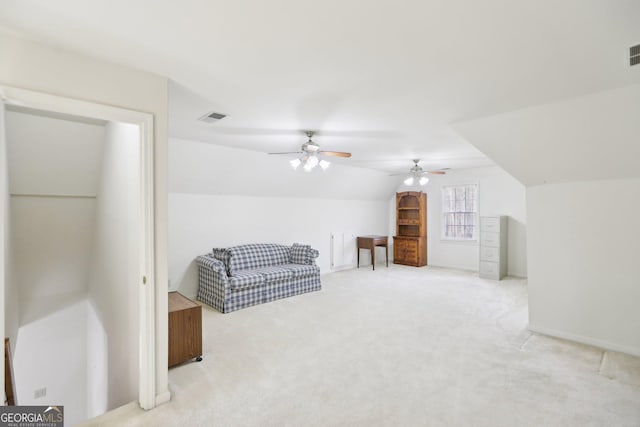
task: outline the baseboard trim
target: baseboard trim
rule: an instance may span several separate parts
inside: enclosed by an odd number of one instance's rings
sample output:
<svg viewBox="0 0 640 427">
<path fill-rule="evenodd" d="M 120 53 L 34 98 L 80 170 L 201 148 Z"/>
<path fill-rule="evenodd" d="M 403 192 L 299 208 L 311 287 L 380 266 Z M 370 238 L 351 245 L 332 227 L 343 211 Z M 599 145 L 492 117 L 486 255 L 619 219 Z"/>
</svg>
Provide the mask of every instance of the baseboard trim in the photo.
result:
<svg viewBox="0 0 640 427">
<path fill-rule="evenodd" d="M 164 392 L 156 395 L 155 404 L 155 406 L 158 406 L 170 401 L 171 399 L 171 394 L 168 390 Z"/>
<path fill-rule="evenodd" d="M 323 274 L 329 274 L 335 272 L 344 271 L 354 269 L 356 268 L 355 264 L 351 265 L 347 264 L 348 265 L 343 265 L 339 266 L 331 267 L 329 271 Z M 371 266 L 370 262 L 368 265 Z M 361 264 L 362 268 L 363 264 Z M 321 276 L 323 275 L 321 272 Z"/>
<path fill-rule="evenodd" d="M 640 349 L 628 346 L 612 343 L 607 341 L 572 333 L 539 326 L 533 324 L 529 324 L 528 329 L 533 332 L 554 337 L 568 340 L 597 347 L 604 349 L 640 357 Z"/>
</svg>

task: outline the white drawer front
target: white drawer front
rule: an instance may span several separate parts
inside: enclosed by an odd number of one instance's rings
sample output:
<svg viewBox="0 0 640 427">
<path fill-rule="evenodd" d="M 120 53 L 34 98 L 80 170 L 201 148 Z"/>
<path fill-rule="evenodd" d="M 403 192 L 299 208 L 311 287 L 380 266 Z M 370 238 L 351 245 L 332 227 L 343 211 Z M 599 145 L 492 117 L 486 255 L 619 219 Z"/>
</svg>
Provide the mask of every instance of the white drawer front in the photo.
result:
<svg viewBox="0 0 640 427">
<path fill-rule="evenodd" d="M 500 219 L 497 217 L 481 217 L 480 222 L 480 226 L 481 231 L 494 232 L 499 232 L 500 230 Z"/>
<path fill-rule="evenodd" d="M 480 269 L 479 273 L 480 277 L 490 278 L 494 279 L 499 279 L 499 268 L 498 263 L 494 262 L 482 261 L 480 263 Z"/>
<path fill-rule="evenodd" d="M 499 249 L 496 247 L 481 247 L 480 250 L 480 260 L 487 261 L 498 262 L 499 260 Z"/>
<path fill-rule="evenodd" d="M 482 232 L 481 235 L 481 240 L 480 245 L 483 246 L 499 247 L 500 245 L 500 237 L 499 233 L 493 232 Z"/>
</svg>

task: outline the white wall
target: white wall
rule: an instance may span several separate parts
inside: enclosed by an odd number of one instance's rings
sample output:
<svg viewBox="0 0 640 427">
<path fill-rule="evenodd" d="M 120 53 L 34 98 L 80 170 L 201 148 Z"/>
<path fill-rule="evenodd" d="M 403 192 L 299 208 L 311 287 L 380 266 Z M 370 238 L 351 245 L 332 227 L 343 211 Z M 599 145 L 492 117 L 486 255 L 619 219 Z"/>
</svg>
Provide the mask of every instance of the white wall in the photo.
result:
<svg viewBox="0 0 640 427">
<path fill-rule="evenodd" d="M 155 244 L 156 312 L 156 394 L 162 401 L 168 397 L 167 342 L 167 191 L 167 79 L 159 76 L 34 43 L 0 31 L 0 49 L 3 59 L 0 63 L 0 82 L 20 88 L 152 113 L 154 117 L 154 148 Z"/>
<path fill-rule="evenodd" d="M 90 400 L 94 407 L 103 407 L 105 399 L 108 410 L 138 399 L 138 357 L 130 357 L 139 354 L 138 288 L 139 267 L 140 205 L 139 175 L 140 131 L 138 125 L 107 123 L 105 133 L 102 172 L 98 192 L 96 212 L 95 242 L 93 248 L 88 293 L 90 302 L 95 308 L 99 322 L 108 335 L 107 361 L 108 383 L 108 396 L 101 395 L 100 378 L 94 378 L 98 383 L 89 382 Z M 89 416 L 99 415 L 94 413 Z"/>
<path fill-rule="evenodd" d="M 20 303 L 20 325 L 48 316 L 69 304 L 86 297 L 91 260 L 95 221 L 95 199 L 73 198 L 13 197 L 11 201 L 12 231 L 14 254 L 13 262 L 16 281 L 19 285 Z"/>
<path fill-rule="evenodd" d="M 6 116 L 11 201 L 12 231 L 14 279 L 19 288 L 20 312 L 20 323 L 25 324 L 48 315 L 86 296 L 95 222 L 95 201 L 104 140 L 104 126 L 22 112 L 7 111 Z"/>
<path fill-rule="evenodd" d="M 87 349 L 86 345 L 87 331 L 87 301 L 82 300 L 43 319 L 37 320 L 21 327 L 19 333 L 20 344 L 16 349 L 14 362 L 17 398 L 20 405 L 42 405 L 55 404 L 64 405 L 65 425 L 74 425 L 86 418 Z M 34 390 L 46 387 L 46 396 L 34 399 Z M 37 375 L 29 373 L 36 371 Z"/>
<path fill-rule="evenodd" d="M 532 187 L 527 190 L 528 220 L 529 284 L 529 303 L 530 329 L 640 356 L 640 311 L 637 306 L 640 299 L 640 272 L 638 265 L 640 250 L 640 223 L 637 218 L 640 207 L 640 179 L 624 179 L 547 185 Z"/>
<path fill-rule="evenodd" d="M 508 228 L 508 275 L 520 277 L 527 277 L 526 248 L 526 194 L 525 187 L 499 167 L 489 167 L 472 169 L 448 171 L 446 175 L 429 175 L 430 182 L 425 187 L 400 185 L 396 191 L 424 191 L 427 195 L 427 227 L 428 265 L 476 271 L 478 270 L 479 255 L 478 242 L 453 242 L 441 240 L 442 214 L 441 186 L 461 184 L 478 184 L 479 198 L 479 215 L 509 215 Z M 389 235 L 395 235 L 395 194 L 390 201 L 390 209 Z"/>
<path fill-rule="evenodd" d="M 66 402 L 71 408 L 67 419 L 76 422 L 86 418 L 86 399 L 87 321 L 86 298 L 95 224 L 96 190 L 100 167 L 99 156 L 102 151 L 104 129 L 103 125 L 81 123 L 76 121 L 8 111 L 6 117 L 10 202 L 12 263 L 13 283 L 18 294 L 12 298 L 20 302 L 18 309 L 7 305 L 5 313 L 19 313 L 15 326 L 18 331 L 19 342 L 14 342 L 14 377 L 20 405 Z M 47 396 L 34 401 L 34 389 L 47 387 Z M 13 287 L 7 285 L 5 292 Z"/>
<path fill-rule="evenodd" d="M 13 112 L 7 115 L 7 122 L 11 186 L 12 243 L 15 250 L 13 260 L 17 279 L 20 285 L 21 325 L 15 361 L 16 383 L 21 387 L 20 396 L 28 403 L 66 401 L 73 406 L 71 419 L 78 421 L 137 399 L 138 389 L 138 300 L 137 283 L 139 263 L 139 168 L 140 134 L 138 126 L 110 123 L 106 126 Z M 38 351 L 43 334 L 54 335 L 63 328 L 64 342 L 50 341 L 47 352 Z M 45 386 L 58 392 L 38 402 L 33 402 L 33 389 Z M 51 359 L 56 360 L 56 374 L 49 373 Z M 69 323 L 82 324 L 82 329 L 66 327 Z"/>
<path fill-rule="evenodd" d="M 108 369 L 109 363 L 108 359 L 109 339 L 92 300 L 87 299 L 87 315 L 86 322 L 87 326 L 86 349 L 87 366 L 86 383 L 86 416 L 89 418 L 102 414 L 109 410 L 108 401 L 109 374 Z"/>
<path fill-rule="evenodd" d="M 356 234 L 386 234 L 388 219 L 387 201 L 397 181 L 381 172 L 333 164 L 325 173 L 318 170 L 311 173 L 293 170 L 288 163 L 289 157 L 277 156 L 181 139 L 170 139 L 170 154 L 169 237 L 170 241 L 169 264 L 171 288 L 180 290 L 188 296 L 194 296 L 197 291 L 197 269 L 193 261 L 197 256 L 211 251 L 212 247 L 226 247 L 245 243 L 270 242 L 290 245 L 295 242 L 309 244 L 320 251 L 318 263 L 323 273 L 330 272 L 330 239 L 332 231 Z M 370 265 L 369 253 L 362 252 L 361 265 Z"/>
<path fill-rule="evenodd" d="M 247 243 L 279 243 L 290 245 L 295 242 L 309 244 L 320 252 L 317 262 L 323 273 L 330 272 L 330 236 L 332 232 L 349 232 L 357 235 L 370 234 L 385 234 L 388 219 L 386 201 L 366 200 L 346 200 L 236 196 L 225 196 L 171 193 L 169 197 L 170 262 L 169 269 L 172 289 L 178 289 L 187 296 L 194 296 L 197 291 L 197 269 L 194 262 L 196 256 L 210 252 L 213 247 L 225 247 Z M 361 265 L 370 265 L 369 254 L 362 250 Z"/>
</svg>

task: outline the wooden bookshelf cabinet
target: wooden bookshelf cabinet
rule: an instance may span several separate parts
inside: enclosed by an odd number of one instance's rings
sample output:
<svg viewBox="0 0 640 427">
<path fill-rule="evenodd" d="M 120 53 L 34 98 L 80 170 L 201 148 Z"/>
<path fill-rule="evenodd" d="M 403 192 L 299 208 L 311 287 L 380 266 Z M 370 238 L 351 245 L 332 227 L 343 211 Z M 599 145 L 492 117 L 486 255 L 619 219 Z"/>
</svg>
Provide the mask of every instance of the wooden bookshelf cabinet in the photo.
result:
<svg viewBox="0 0 640 427">
<path fill-rule="evenodd" d="M 426 212 L 427 203 L 426 198 L 426 194 L 421 192 L 402 192 L 396 194 L 396 236 L 394 236 L 394 263 L 419 267 L 427 264 L 426 227 L 427 227 Z"/>
<path fill-rule="evenodd" d="M 168 366 L 171 367 L 194 358 L 198 361 L 202 361 L 202 307 L 193 301 L 174 291 L 169 293 L 168 302 L 169 312 L 168 327 L 169 331 Z"/>
</svg>

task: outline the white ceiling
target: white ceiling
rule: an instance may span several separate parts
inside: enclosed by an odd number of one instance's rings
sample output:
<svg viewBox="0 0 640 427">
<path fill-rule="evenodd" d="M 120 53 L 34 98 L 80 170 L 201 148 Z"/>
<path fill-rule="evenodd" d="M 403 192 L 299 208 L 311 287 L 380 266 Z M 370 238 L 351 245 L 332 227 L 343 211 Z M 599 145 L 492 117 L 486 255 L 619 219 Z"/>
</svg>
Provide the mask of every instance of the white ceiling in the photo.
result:
<svg viewBox="0 0 640 427">
<path fill-rule="evenodd" d="M 493 163 L 452 129 L 451 124 L 621 87 L 640 82 L 640 73 L 628 70 L 628 47 L 640 43 L 639 0 L 575 0 L 551 1 L 465 0 L 368 1 L 360 0 L 262 0 L 157 2 L 149 0 L 61 0 L 57 1 L 5 0 L 0 11 L 0 26 L 35 40 L 168 76 L 172 81 L 170 96 L 170 135 L 264 152 L 297 150 L 305 138 L 298 131 L 308 129 L 326 131 L 315 139 L 325 150 L 353 151 L 353 157 L 343 163 L 389 171 L 408 170 L 412 158 L 422 158 L 426 168 L 487 166 Z M 212 110 L 230 116 L 208 127 L 194 120 Z"/>
</svg>

